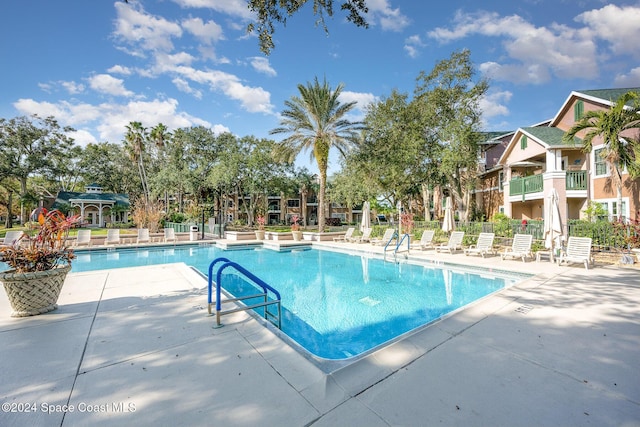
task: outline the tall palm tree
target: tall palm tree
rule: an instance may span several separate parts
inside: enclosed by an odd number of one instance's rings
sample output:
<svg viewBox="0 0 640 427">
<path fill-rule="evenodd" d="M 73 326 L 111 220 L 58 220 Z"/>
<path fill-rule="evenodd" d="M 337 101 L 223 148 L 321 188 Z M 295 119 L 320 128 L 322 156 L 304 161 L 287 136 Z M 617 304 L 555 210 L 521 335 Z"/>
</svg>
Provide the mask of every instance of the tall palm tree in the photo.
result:
<svg viewBox="0 0 640 427">
<path fill-rule="evenodd" d="M 620 135 L 625 131 L 640 128 L 640 105 L 638 101 L 638 92 L 627 92 L 617 100 L 613 107 L 608 110 L 588 111 L 563 136 L 564 143 L 572 143 L 579 132 L 586 131 L 582 140 L 582 147 L 584 152 L 591 152 L 593 147 L 593 138 L 601 137 L 604 144 L 601 157 L 611 172 L 612 183 L 617 188 L 617 202 L 618 220 L 622 215 L 622 173 L 625 167 L 631 164 L 633 156 L 633 146 L 632 141 Z M 634 100 L 632 108 L 626 105 Z"/>
<path fill-rule="evenodd" d="M 147 137 L 147 131 L 145 127 L 143 127 L 141 122 L 130 122 L 130 124 L 126 126 L 127 131 L 125 135 L 125 145 L 130 157 L 137 165 L 142 185 L 143 193 L 145 201 L 148 201 L 149 195 L 147 179 L 143 159 L 145 151 L 145 144 Z"/>
<path fill-rule="evenodd" d="M 303 150 L 311 150 L 311 158 L 315 158 L 319 171 L 319 202 L 318 223 L 319 231 L 322 231 L 325 224 L 325 198 L 329 153 L 331 148 L 335 148 L 344 156 L 351 148 L 359 143 L 360 136 L 359 132 L 362 128 L 361 123 L 348 121 L 344 116 L 354 108 L 357 102 L 341 103 L 338 99 L 345 85 L 339 84 L 333 91 L 325 79 L 321 85 L 316 76 L 314 82 L 308 82 L 306 86 L 301 84 L 297 85 L 300 96 L 294 96 L 285 102 L 286 109 L 281 113 L 282 118 L 280 123 L 281 127 L 272 130 L 270 134 L 290 134 L 277 145 L 276 154 L 279 159 L 293 162 L 299 153 Z"/>
</svg>

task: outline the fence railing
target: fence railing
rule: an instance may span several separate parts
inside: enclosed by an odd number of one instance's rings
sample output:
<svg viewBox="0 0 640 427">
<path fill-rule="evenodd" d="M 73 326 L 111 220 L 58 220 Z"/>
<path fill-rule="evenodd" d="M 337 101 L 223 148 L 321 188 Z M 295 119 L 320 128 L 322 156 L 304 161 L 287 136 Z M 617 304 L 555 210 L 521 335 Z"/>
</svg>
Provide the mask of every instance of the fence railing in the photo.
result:
<svg viewBox="0 0 640 427">
<path fill-rule="evenodd" d="M 628 245 L 639 247 L 640 241 L 640 228 L 631 224 L 627 224 L 605 221 L 589 222 L 577 220 L 571 220 L 563 226 L 567 236 L 584 237 L 592 237 L 592 244 L 595 250 L 607 251 L 616 250 L 626 250 Z M 544 221 L 536 220 L 529 220 L 525 222 L 518 220 L 511 220 L 498 222 L 466 222 L 456 221 L 456 230 L 462 231 L 471 236 L 476 236 L 481 232 L 493 232 L 498 237 L 512 237 L 517 233 L 533 235 L 535 240 L 544 240 Z M 442 223 L 437 221 L 426 222 L 422 221 L 416 221 L 414 230 L 430 229 L 441 230 Z M 421 231 L 416 234 L 421 235 Z"/>
<path fill-rule="evenodd" d="M 586 171 L 566 171 L 565 186 L 566 190 L 587 190 L 587 175 Z"/>
<path fill-rule="evenodd" d="M 510 187 L 509 193 L 511 196 L 518 195 L 522 195 L 537 192 L 543 191 L 543 178 L 542 174 L 535 175 L 521 178 L 515 178 L 509 181 Z"/>
</svg>

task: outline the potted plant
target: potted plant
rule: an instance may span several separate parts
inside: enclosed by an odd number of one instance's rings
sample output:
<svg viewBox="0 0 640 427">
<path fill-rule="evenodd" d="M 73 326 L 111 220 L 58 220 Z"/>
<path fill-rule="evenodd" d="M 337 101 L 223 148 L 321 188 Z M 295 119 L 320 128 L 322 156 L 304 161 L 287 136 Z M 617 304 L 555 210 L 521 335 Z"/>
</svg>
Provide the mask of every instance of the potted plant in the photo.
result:
<svg viewBox="0 0 640 427">
<path fill-rule="evenodd" d="M 13 310 L 12 317 L 22 317 L 42 314 L 56 309 L 58 297 L 67 274 L 71 268 L 71 261 L 74 257 L 73 250 L 68 247 L 67 240 L 69 230 L 81 221 L 79 215 L 66 217 L 63 213 L 57 210 L 48 211 L 42 207 L 37 214 L 37 232 L 33 237 L 25 236 L 13 245 L 0 247 L 0 261 L 7 263 L 11 269 L 0 273 L 0 280 L 3 284 Z"/>
<path fill-rule="evenodd" d="M 296 214 L 292 217 L 291 230 L 294 241 L 298 241 L 302 240 L 302 233 L 300 230 L 299 218 Z"/>
<path fill-rule="evenodd" d="M 266 220 L 264 216 L 265 215 L 258 215 L 256 219 L 256 222 L 258 226 L 258 230 L 255 230 L 256 239 L 259 240 L 264 240 L 265 236 L 265 231 L 264 229 Z"/>
</svg>

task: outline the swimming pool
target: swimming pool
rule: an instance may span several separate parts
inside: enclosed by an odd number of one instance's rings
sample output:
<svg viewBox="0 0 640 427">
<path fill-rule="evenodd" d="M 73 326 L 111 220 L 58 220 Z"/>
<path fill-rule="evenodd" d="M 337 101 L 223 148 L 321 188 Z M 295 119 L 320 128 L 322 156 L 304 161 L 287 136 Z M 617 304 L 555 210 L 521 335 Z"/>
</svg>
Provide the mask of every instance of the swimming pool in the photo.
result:
<svg viewBox="0 0 640 427">
<path fill-rule="evenodd" d="M 369 255 L 354 255 L 319 249 L 276 251 L 260 248 L 241 250 L 223 250 L 214 246 L 204 247 L 151 248 L 111 251 L 77 251 L 72 272 L 179 262 L 184 262 L 206 275 L 211 260 L 223 256 L 243 266 L 280 292 L 283 306 L 282 331 L 307 351 L 319 358 L 335 360 L 345 359 L 360 355 L 380 346 L 410 331 L 432 322 L 481 298 L 498 291 L 524 278 L 501 273 L 474 272 L 455 268 L 441 268 L 437 265 L 386 262 L 380 258 Z M 236 296 L 255 294 L 255 289 L 249 289 L 246 282 L 239 280 L 221 281 L 228 292 Z"/>
</svg>

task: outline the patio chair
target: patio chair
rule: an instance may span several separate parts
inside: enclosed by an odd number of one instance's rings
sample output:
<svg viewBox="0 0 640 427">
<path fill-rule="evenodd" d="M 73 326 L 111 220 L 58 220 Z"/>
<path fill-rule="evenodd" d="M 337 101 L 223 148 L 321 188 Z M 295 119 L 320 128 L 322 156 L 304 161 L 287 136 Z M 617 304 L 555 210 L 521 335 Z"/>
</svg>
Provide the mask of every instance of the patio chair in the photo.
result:
<svg viewBox="0 0 640 427">
<path fill-rule="evenodd" d="M 435 230 L 425 230 L 422 235 L 420 240 L 417 244 L 420 248 L 422 250 L 430 249 L 434 249 L 433 239 L 435 235 Z"/>
<path fill-rule="evenodd" d="M 371 237 L 370 237 L 372 232 L 372 228 L 365 228 L 362 235 L 353 237 L 349 240 L 350 242 L 359 243 L 369 242 Z"/>
<path fill-rule="evenodd" d="M 147 228 L 137 229 L 137 238 L 136 242 L 137 244 L 142 243 L 148 243 L 150 242 L 150 238 L 149 229 Z"/>
<path fill-rule="evenodd" d="M 478 237 L 476 244 L 472 245 L 468 248 L 464 249 L 464 252 L 467 256 L 472 254 L 476 255 L 480 255 L 484 258 L 485 254 L 494 253 L 493 246 L 493 242 L 495 237 L 495 233 L 487 233 L 481 232 Z"/>
<path fill-rule="evenodd" d="M 449 240 L 446 244 L 435 246 L 434 249 L 438 252 L 443 251 L 447 251 L 452 254 L 458 249 L 462 250 L 462 243 L 465 233 L 461 231 L 453 231 L 450 236 Z"/>
<path fill-rule="evenodd" d="M 521 234 L 515 234 L 513 240 L 512 246 L 510 249 L 506 249 L 504 253 L 501 254 L 501 259 L 503 260 L 507 257 L 518 258 L 522 258 L 522 261 L 525 262 L 527 256 L 533 257 L 531 250 L 533 239 L 533 235 Z"/>
<path fill-rule="evenodd" d="M 120 237 L 120 229 L 108 229 L 107 232 L 107 236 L 104 242 L 104 245 L 113 244 L 118 244 L 121 242 Z"/>
<path fill-rule="evenodd" d="M 0 246 L 15 246 L 19 245 L 24 233 L 22 232 L 24 231 L 20 231 L 10 230 L 12 231 L 7 231 L 1 245 Z"/>
<path fill-rule="evenodd" d="M 82 230 L 78 230 L 78 231 L 75 242 L 74 241 L 74 246 L 80 246 L 82 245 L 91 246 L 91 230 L 81 229 Z"/>
<path fill-rule="evenodd" d="M 584 263 L 586 269 L 589 270 L 589 263 L 592 263 L 591 254 L 591 249 L 592 239 L 587 237 L 569 237 L 567 244 L 566 250 L 561 253 L 557 263 L 560 265 L 564 262 L 566 263 L 573 262 Z"/>
<path fill-rule="evenodd" d="M 391 228 L 387 228 L 385 232 L 381 238 L 375 238 L 370 240 L 371 244 L 376 245 L 381 245 L 379 246 L 385 245 L 394 239 L 395 233 L 395 229 Z"/>
<path fill-rule="evenodd" d="M 164 241 L 165 243 L 170 242 L 174 242 L 174 243 L 178 241 L 177 237 L 175 234 L 175 230 L 172 228 L 165 228 L 163 229 L 164 235 Z"/>
<path fill-rule="evenodd" d="M 333 239 L 334 242 L 346 242 L 350 240 L 355 230 L 355 227 L 349 227 L 346 232 L 343 236 L 335 237 Z"/>
</svg>

